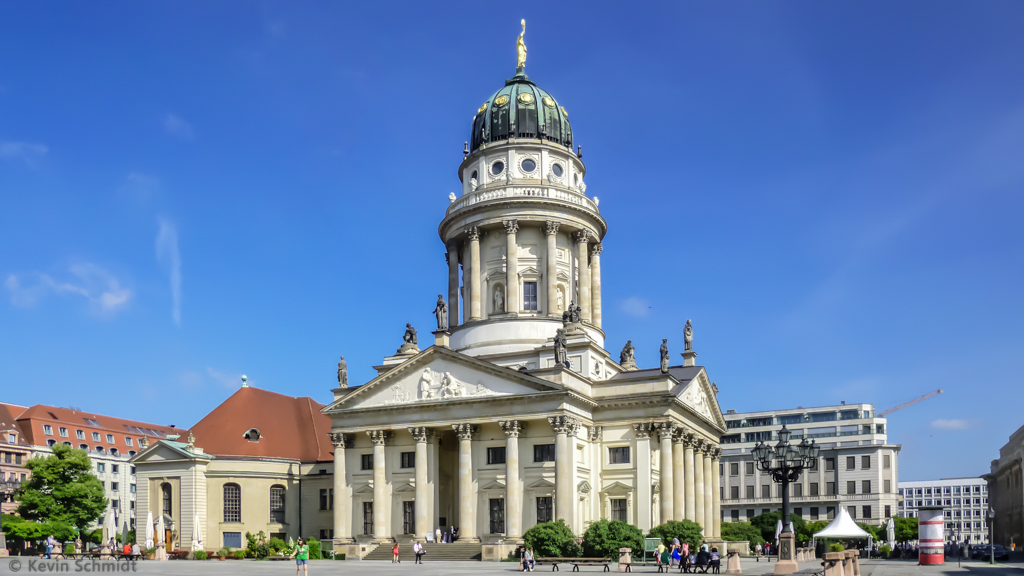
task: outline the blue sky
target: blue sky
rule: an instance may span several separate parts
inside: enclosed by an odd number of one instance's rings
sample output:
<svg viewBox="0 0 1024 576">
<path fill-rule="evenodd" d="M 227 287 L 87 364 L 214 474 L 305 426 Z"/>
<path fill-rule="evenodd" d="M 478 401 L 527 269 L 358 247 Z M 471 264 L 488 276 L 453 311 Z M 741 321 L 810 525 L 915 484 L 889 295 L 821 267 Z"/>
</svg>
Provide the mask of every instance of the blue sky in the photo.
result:
<svg viewBox="0 0 1024 576">
<path fill-rule="evenodd" d="M 597 195 L 610 228 L 602 256 L 607 348 L 615 353 L 632 338 L 640 365 L 655 366 L 661 337 L 681 352 L 683 323 L 692 317 L 699 360 L 719 386 L 722 409 L 752 410 L 866 401 L 883 410 L 941 387 L 946 393 L 890 417 L 890 440 L 902 444 L 901 480 L 982 474 L 1012 431 L 1021 426 L 1024 301 L 1024 4 L 1012 2 L 816 2 L 518 3 L 502 3 L 150 2 L 50 3 L 8 1 L 0 5 L 0 395 L 5 402 L 65 405 L 162 424 L 190 425 L 234 391 L 243 372 L 257 387 L 329 401 L 338 354 L 346 354 L 354 382 L 370 379 L 373 365 L 398 347 L 405 321 L 429 333 L 434 296 L 447 286 L 443 248 L 436 234 L 476 108 L 514 73 L 518 21 L 527 19 L 528 74 L 567 108 L 588 169 L 588 194 Z"/>
</svg>

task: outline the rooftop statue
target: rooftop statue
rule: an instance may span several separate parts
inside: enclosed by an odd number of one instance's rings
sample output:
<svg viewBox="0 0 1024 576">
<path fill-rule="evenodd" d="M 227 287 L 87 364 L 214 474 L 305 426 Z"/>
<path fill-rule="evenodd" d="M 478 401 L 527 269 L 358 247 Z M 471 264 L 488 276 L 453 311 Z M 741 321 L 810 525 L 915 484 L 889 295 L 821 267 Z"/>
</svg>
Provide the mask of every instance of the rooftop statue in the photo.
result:
<svg viewBox="0 0 1024 576">
<path fill-rule="evenodd" d="M 664 339 L 660 348 L 660 365 L 662 373 L 668 373 L 669 353 L 667 343 L 667 339 Z"/>
<path fill-rule="evenodd" d="M 624 366 L 631 365 L 635 365 L 635 347 L 631 344 L 631 340 L 628 340 L 620 354 L 620 365 Z"/>
<path fill-rule="evenodd" d="M 692 321 L 688 319 L 685 325 L 684 330 L 684 351 L 692 351 L 693 332 L 691 322 Z"/>
<path fill-rule="evenodd" d="M 337 373 L 339 387 L 347 387 L 348 383 L 347 368 L 347 363 L 342 355 L 338 364 Z"/>
<path fill-rule="evenodd" d="M 410 323 L 407 323 L 405 332 L 403 336 L 404 342 L 408 344 L 417 345 L 418 343 L 417 333 Z"/>
<path fill-rule="evenodd" d="M 517 40 L 517 69 L 521 70 L 525 67 L 525 63 L 527 55 L 527 49 L 523 37 L 525 33 L 525 19 L 521 20 L 522 30 Z"/>
<path fill-rule="evenodd" d="M 448 318 L 447 320 L 448 307 L 441 294 L 439 294 L 438 297 L 434 312 L 437 320 L 437 331 L 447 331 L 448 327 Z"/>
<path fill-rule="evenodd" d="M 570 367 L 567 357 L 567 340 L 563 329 L 558 329 L 554 338 L 554 353 L 556 366 L 561 366 Z"/>
</svg>

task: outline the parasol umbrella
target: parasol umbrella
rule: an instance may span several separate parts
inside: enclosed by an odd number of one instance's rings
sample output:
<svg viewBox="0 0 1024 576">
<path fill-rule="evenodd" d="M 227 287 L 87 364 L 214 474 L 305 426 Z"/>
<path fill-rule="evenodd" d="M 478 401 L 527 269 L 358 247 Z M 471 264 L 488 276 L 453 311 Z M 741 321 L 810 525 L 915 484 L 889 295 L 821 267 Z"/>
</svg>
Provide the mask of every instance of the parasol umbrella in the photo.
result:
<svg viewBox="0 0 1024 576">
<path fill-rule="evenodd" d="M 122 537 L 121 542 L 122 546 L 129 543 L 128 540 L 128 535 L 129 529 L 127 521 L 124 521 L 122 527 Z"/>
<path fill-rule="evenodd" d="M 107 546 L 110 540 L 116 533 L 116 526 L 113 513 L 113 510 L 108 508 L 102 527 L 102 537 L 101 546 Z"/>
<path fill-rule="evenodd" d="M 162 543 L 163 545 L 167 546 L 166 538 L 165 534 L 166 534 L 164 521 L 163 520 L 163 515 L 161 514 L 158 518 L 156 528 L 156 540 L 158 544 Z"/>
<path fill-rule="evenodd" d="M 894 519 L 890 518 L 887 524 L 886 531 L 886 537 L 890 546 L 891 547 L 895 545 L 895 536 Z"/>
<path fill-rule="evenodd" d="M 145 537 L 145 545 L 147 550 L 153 548 L 155 545 L 154 539 L 153 518 L 152 510 L 147 515 Z"/>
<path fill-rule="evenodd" d="M 777 522 L 775 533 L 775 545 L 778 545 L 780 536 L 782 532 L 783 528 L 783 524 L 780 518 Z"/>
<path fill-rule="evenodd" d="M 203 549 L 202 540 L 202 535 L 201 520 L 199 515 L 200 514 L 196 513 L 193 523 L 192 538 L 191 551 L 198 551 Z"/>
</svg>

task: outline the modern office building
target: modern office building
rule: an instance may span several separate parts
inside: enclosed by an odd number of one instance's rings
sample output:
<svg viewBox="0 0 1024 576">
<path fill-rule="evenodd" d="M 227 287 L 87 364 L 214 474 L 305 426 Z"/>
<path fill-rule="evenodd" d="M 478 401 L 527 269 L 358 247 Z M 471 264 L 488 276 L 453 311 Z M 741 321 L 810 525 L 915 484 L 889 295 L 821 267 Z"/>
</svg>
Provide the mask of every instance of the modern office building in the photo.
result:
<svg viewBox="0 0 1024 576">
<path fill-rule="evenodd" d="M 944 506 L 945 534 L 947 541 L 978 543 L 988 543 L 988 527 L 986 513 L 988 506 L 988 485 L 983 477 L 968 477 L 920 481 L 899 481 L 899 493 L 902 497 L 899 513 L 901 517 L 916 517 L 918 507 L 923 507 Z"/>
<path fill-rule="evenodd" d="M 993 530 L 994 534 L 994 543 L 1002 544 L 1008 547 L 1014 542 L 1019 547 L 1024 544 L 1024 480 L 1022 480 L 1022 461 L 1024 461 L 1024 425 L 1011 435 L 1008 442 L 1000 448 L 999 458 L 991 461 L 990 473 L 983 476 L 987 483 L 989 494 L 995 514 Z"/>
<path fill-rule="evenodd" d="M 778 433 L 785 426 L 791 432 L 790 443 L 799 443 L 805 436 L 821 447 L 816 468 L 804 472 L 796 483 L 791 484 L 790 502 L 793 512 L 808 521 L 831 520 L 840 506 L 844 506 L 856 521 L 877 525 L 897 513 L 899 502 L 897 490 L 899 445 L 888 444 L 885 418 L 877 417 L 871 404 L 846 404 L 841 405 L 744 413 L 728 410 L 725 415 L 728 432 L 722 438 L 722 455 L 720 465 L 721 509 L 724 521 L 746 521 L 763 513 L 781 510 L 782 500 L 781 486 L 773 482 L 770 476 L 758 471 L 750 452 L 761 440 L 773 446 L 779 441 Z"/>
</svg>

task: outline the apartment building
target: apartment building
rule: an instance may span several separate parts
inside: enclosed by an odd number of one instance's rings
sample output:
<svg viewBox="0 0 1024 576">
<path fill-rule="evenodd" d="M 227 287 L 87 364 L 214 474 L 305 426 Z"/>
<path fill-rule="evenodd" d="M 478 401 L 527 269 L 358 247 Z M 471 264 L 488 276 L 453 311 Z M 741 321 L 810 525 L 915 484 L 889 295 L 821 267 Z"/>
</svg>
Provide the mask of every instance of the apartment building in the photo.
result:
<svg viewBox="0 0 1024 576">
<path fill-rule="evenodd" d="M 798 443 L 805 437 L 813 440 L 821 449 L 815 467 L 802 473 L 798 481 L 790 485 L 790 510 L 807 521 L 832 520 L 840 506 L 844 506 L 856 521 L 877 525 L 898 512 L 898 454 L 901 447 L 887 442 L 885 418 L 877 417 L 871 404 L 846 404 L 842 405 L 742 413 L 727 409 L 725 416 L 728 432 L 721 440 L 722 452 L 720 471 L 721 510 L 724 521 L 741 522 L 763 513 L 782 510 L 781 485 L 774 483 L 769 475 L 758 471 L 750 451 L 761 441 L 773 446 L 779 441 L 778 433 L 784 426 L 791 432 L 790 443 Z"/>
<path fill-rule="evenodd" d="M 26 409 L 20 406 L 11 406 L 0 404 L 0 482 L 7 483 L 7 487 L 11 487 L 27 480 L 31 473 L 23 466 L 31 456 L 32 452 L 14 417 L 14 413 Z M 0 511 L 4 514 L 11 514 L 18 507 L 9 488 L 5 488 L 4 492 L 0 494 Z"/>
<path fill-rule="evenodd" d="M 917 508 L 924 506 L 944 506 L 945 536 L 948 541 L 979 543 L 988 543 L 988 526 L 986 514 L 988 507 L 988 485 L 983 477 L 969 477 L 924 481 L 899 481 L 899 493 L 902 498 L 899 515 L 903 517 L 917 517 Z"/>
</svg>

